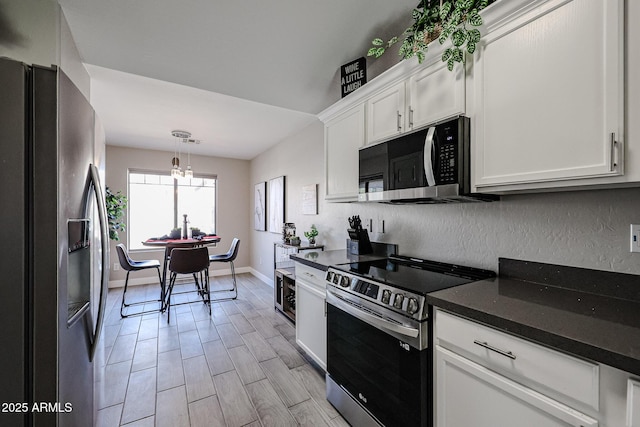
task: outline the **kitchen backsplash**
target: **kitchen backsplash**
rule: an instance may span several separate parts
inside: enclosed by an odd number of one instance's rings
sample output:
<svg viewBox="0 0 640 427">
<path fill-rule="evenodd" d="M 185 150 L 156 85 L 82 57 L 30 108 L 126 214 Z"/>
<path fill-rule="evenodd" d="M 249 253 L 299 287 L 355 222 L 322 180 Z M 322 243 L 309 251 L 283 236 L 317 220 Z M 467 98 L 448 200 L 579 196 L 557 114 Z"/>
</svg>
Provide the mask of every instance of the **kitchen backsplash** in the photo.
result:
<svg viewBox="0 0 640 427">
<path fill-rule="evenodd" d="M 324 201 L 323 126 L 317 122 L 251 161 L 251 183 L 257 182 L 281 175 L 287 175 L 286 218 L 303 230 L 314 224 L 319 228 L 318 242 L 326 245 L 328 250 L 344 248 L 348 225 L 347 218 L 353 215 L 360 215 L 364 225 L 370 217 L 374 223 L 374 232 L 370 234 L 371 240 L 399 244 L 399 253 L 447 262 L 463 264 L 497 271 L 499 257 L 510 258 L 629 273 L 640 274 L 640 253 L 629 253 L 629 224 L 640 223 L 639 199 L 640 189 L 593 190 L 504 196 L 498 202 L 474 204 L 416 205 L 397 206 L 373 204 L 341 203 L 328 203 Z M 269 233 L 253 231 L 252 267 L 269 277 L 269 255 L 275 235 Z M 301 186 L 318 182 L 319 214 L 310 216 L 300 214 Z M 382 234 L 375 233 L 378 220 L 384 220 L 386 233 Z M 302 159 L 317 159 L 311 163 Z"/>
</svg>

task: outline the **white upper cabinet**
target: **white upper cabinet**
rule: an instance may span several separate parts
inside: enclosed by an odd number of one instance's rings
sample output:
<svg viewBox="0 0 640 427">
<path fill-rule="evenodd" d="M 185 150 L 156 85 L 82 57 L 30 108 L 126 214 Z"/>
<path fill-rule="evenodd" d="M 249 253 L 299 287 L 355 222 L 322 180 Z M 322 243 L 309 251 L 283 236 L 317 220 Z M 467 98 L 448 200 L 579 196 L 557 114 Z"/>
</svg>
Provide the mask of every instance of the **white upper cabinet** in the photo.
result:
<svg viewBox="0 0 640 427">
<path fill-rule="evenodd" d="M 406 120 L 406 129 L 410 131 L 439 121 L 465 113 L 465 76 L 463 67 L 459 66 L 452 72 L 447 69 L 447 64 L 439 60 L 439 55 L 438 60 L 426 68 L 417 72 L 409 78 L 408 85 Z"/>
<path fill-rule="evenodd" d="M 326 188 L 325 199 L 332 201 L 356 201 L 358 193 L 358 149 L 365 143 L 365 128 L 364 105 L 360 104 L 338 115 L 325 124 L 325 175 Z"/>
<path fill-rule="evenodd" d="M 405 101 L 405 89 L 406 85 L 404 81 L 376 94 L 369 99 L 366 107 L 368 112 L 367 123 L 367 143 L 383 140 L 398 135 L 404 131 Z"/>
<path fill-rule="evenodd" d="M 473 175 L 475 190 L 484 192 L 560 187 L 575 179 L 614 177 L 624 174 L 623 141 L 624 95 L 624 0 L 540 0 L 531 2 L 519 2 L 523 6 L 507 17 L 490 22 L 474 59 L 472 78 L 473 96 L 472 132 L 474 167 Z M 500 3 L 492 10 L 499 11 Z M 485 21 L 492 21 L 488 14 Z"/>
<path fill-rule="evenodd" d="M 438 54 L 433 57 L 416 72 L 408 78 L 376 93 L 367 100 L 367 144 L 389 139 L 393 137 L 460 114 L 465 113 L 465 86 L 464 69 L 460 68 L 450 73 Z M 433 51 L 438 50 L 439 46 L 433 46 Z"/>
<path fill-rule="evenodd" d="M 357 200 L 357 149 L 366 144 L 374 144 L 461 114 L 471 117 L 471 161 L 472 191 L 487 193 L 502 193 L 581 188 L 608 187 L 640 182 L 640 112 L 640 26 L 628 24 L 640 20 L 640 2 L 627 0 L 500 0 L 481 12 L 485 23 L 481 30 L 483 35 L 476 54 L 467 56 L 467 65 L 450 72 L 440 60 L 444 47 L 436 42 L 431 44 L 423 65 L 414 59 L 401 62 L 319 114 L 319 118 L 326 124 L 326 199 L 333 201 Z M 354 118 L 355 108 L 361 116 Z"/>
</svg>

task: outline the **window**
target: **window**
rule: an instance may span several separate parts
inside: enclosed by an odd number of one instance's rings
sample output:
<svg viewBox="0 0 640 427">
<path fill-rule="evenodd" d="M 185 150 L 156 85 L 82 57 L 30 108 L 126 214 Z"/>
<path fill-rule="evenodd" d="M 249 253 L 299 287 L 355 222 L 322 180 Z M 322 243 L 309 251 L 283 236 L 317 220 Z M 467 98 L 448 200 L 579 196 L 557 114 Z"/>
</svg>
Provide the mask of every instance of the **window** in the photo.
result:
<svg viewBox="0 0 640 427">
<path fill-rule="evenodd" d="M 151 172 L 129 171 L 129 192 L 128 209 L 129 213 L 128 232 L 129 249 L 144 249 L 141 242 L 151 237 L 160 237 L 164 235 L 168 235 L 173 228 L 182 227 L 184 214 L 188 214 L 189 227 L 196 227 L 206 233 L 216 233 L 216 199 L 217 177 L 212 175 L 202 175 L 189 179 L 174 179 L 168 174 Z"/>
</svg>

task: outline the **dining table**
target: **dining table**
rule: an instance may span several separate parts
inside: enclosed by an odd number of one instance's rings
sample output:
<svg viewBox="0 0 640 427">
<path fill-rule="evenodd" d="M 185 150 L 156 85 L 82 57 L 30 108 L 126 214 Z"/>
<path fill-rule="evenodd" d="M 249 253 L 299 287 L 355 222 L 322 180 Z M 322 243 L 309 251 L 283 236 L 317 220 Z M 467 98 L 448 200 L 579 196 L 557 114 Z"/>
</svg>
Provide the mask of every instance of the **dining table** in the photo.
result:
<svg viewBox="0 0 640 427">
<path fill-rule="evenodd" d="M 150 238 L 142 242 L 143 246 L 165 248 L 162 277 L 161 290 L 161 295 L 164 305 L 166 286 L 166 282 L 168 262 L 170 258 L 171 251 L 175 248 L 190 248 L 206 246 L 220 242 L 221 238 L 216 235 L 205 235 L 189 238 L 180 238 L 176 239 L 166 238 Z"/>
</svg>

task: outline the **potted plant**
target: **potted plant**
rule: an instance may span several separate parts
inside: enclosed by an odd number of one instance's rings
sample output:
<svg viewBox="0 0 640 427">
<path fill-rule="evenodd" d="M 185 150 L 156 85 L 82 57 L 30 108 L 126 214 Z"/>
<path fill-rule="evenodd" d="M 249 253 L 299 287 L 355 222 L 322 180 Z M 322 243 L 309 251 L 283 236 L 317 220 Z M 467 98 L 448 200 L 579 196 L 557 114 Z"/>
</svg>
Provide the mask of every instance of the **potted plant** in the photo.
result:
<svg viewBox="0 0 640 427">
<path fill-rule="evenodd" d="M 481 26 L 483 22 L 479 12 L 497 0 L 422 0 L 412 12 L 413 25 L 405 30 L 400 37 L 396 36 L 385 43 L 382 39 L 377 38 L 372 41 L 373 47 L 369 49 L 367 56 L 380 57 L 386 50 L 404 37 L 398 54 L 404 59 L 417 56 L 419 63 L 423 62 L 429 43 L 437 39 L 442 44 L 451 39 L 452 46 L 444 50 L 442 57 L 442 61 L 447 63 L 448 70 L 452 71 L 456 62 L 464 63 L 465 53 L 473 54 L 481 37 L 480 31 L 476 28 L 469 28 Z"/>
<path fill-rule="evenodd" d="M 198 227 L 191 227 L 191 234 L 193 238 L 200 236 L 205 235 L 205 233 L 201 231 Z"/>
<path fill-rule="evenodd" d="M 316 244 L 315 239 L 318 235 L 319 234 L 315 225 L 313 224 L 312 223 L 310 231 L 305 231 L 304 234 L 307 239 L 308 239 L 309 243 L 312 246 Z"/>
<path fill-rule="evenodd" d="M 127 198 L 119 191 L 116 193 L 112 192 L 109 187 L 106 187 L 105 192 L 106 209 L 109 227 L 109 238 L 115 241 L 119 241 L 119 237 L 118 233 L 126 230 L 126 225 L 124 222 L 124 216 L 127 203 Z"/>
</svg>

